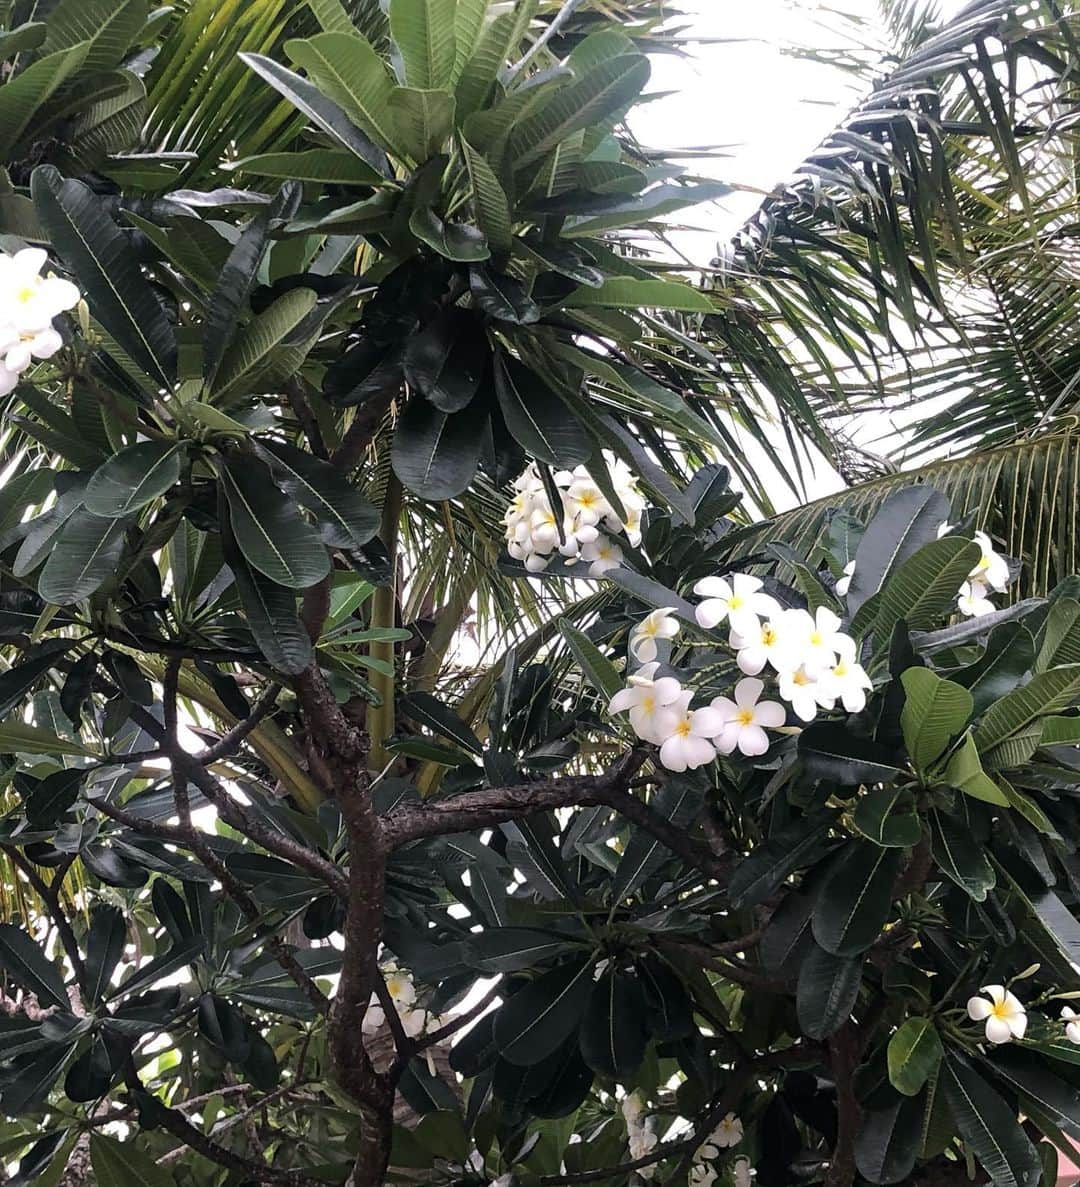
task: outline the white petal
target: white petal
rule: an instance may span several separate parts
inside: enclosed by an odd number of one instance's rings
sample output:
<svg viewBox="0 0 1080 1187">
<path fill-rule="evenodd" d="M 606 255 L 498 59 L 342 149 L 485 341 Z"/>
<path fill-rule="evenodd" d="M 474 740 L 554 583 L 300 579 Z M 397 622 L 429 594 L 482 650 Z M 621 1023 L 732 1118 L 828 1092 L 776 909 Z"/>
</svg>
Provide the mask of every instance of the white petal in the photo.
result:
<svg viewBox="0 0 1080 1187">
<path fill-rule="evenodd" d="M 763 580 L 750 574 L 737 573 L 732 576 L 732 584 L 734 593 L 743 597 L 748 597 L 763 587 Z"/>
<path fill-rule="evenodd" d="M 777 702 L 768 701 L 759 702 L 755 709 L 754 724 L 764 727 L 777 728 L 785 724 L 787 714 L 782 705 Z"/>
<path fill-rule="evenodd" d="M 763 682 L 755 678 L 749 677 L 741 680 L 736 684 L 734 691 L 734 699 L 737 706 L 744 707 L 751 707 L 756 704 L 764 688 Z"/>
<path fill-rule="evenodd" d="M 980 993 L 986 994 L 990 998 L 994 1004 L 1001 1004 L 1006 998 L 1006 989 L 1001 984 L 993 984 L 980 987 Z"/>
<path fill-rule="evenodd" d="M 985 1024 L 985 1032 L 987 1040 L 994 1044 L 1008 1043 L 1013 1036 L 1011 1028 L 1005 1020 L 995 1017 L 989 1017 Z"/>
<path fill-rule="evenodd" d="M 630 650 L 634 657 L 643 662 L 651 662 L 655 660 L 657 655 L 657 645 L 653 638 L 634 635 L 630 640 Z"/>
<path fill-rule="evenodd" d="M 726 724 L 728 719 L 722 712 L 711 706 L 695 709 L 692 720 L 692 729 L 694 736 L 705 738 L 711 738 L 720 734 Z"/>
<path fill-rule="evenodd" d="M 1024 1037 L 1027 1025 L 1027 1014 L 1022 1012 L 1020 1014 L 1014 1015 L 1009 1017 L 1005 1020 L 1013 1036 L 1019 1039 Z"/>
<path fill-rule="evenodd" d="M 609 703 L 608 712 L 614 714 L 625 712 L 639 703 L 642 693 L 640 689 L 634 688 L 625 688 L 614 694 Z"/>
<path fill-rule="evenodd" d="M 739 650 L 736 657 L 736 664 L 742 672 L 749 676 L 757 676 L 764 668 L 768 660 L 765 650 L 759 646 L 749 646 Z"/>
<path fill-rule="evenodd" d="M 979 996 L 973 996 L 968 1000 L 967 1007 L 968 1016 L 974 1021 L 983 1021 L 991 1015 L 992 1009 L 992 1005 L 985 997 Z"/>
<path fill-rule="evenodd" d="M 740 728 L 738 744 L 741 753 L 747 756 L 757 756 L 765 753 L 769 747 L 769 741 L 765 731 L 755 724 L 751 724 Z"/>
<path fill-rule="evenodd" d="M 1080 1023 L 1076 1022 L 1069 1022 L 1066 1027 L 1066 1036 L 1072 1044 L 1080 1045 Z"/>
<path fill-rule="evenodd" d="M 729 722 L 714 740 L 714 744 L 718 752 L 723 755 L 729 755 L 733 753 L 738 743 L 741 727 L 733 722 Z"/>
<path fill-rule="evenodd" d="M 695 610 L 695 617 L 699 625 L 705 629 L 713 629 L 727 617 L 728 611 L 726 602 L 718 599 L 711 599 L 699 604 Z"/>
<path fill-rule="evenodd" d="M 684 772 L 687 768 L 687 756 L 683 738 L 679 736 L 673 736 L 666 740 L 661 747 L 659 756 L 662 764 L 666 769 L 677 772 Z"/>
<path fill-rule="evenodd" d="M 725 579 L 717 577 L 705 577 L 696 582 L 693 588 L 694 593 L 703 597 L 719 599 L 726 601 L 732 596 L 732 588 Z"/>
</svg>

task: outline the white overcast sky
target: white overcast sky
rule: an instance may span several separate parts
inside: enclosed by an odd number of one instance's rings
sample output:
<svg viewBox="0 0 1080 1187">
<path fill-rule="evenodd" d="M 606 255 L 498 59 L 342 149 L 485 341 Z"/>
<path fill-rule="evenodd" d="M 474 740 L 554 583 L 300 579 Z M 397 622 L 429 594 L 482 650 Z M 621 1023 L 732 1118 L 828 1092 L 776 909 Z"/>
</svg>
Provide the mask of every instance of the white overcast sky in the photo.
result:
<svg viewBox="0 0 1080 1187">
<path fill-rule="evenodd" d="M 638 111 L 633 128 L 643 144 L 658 149 L 721 147 L 726 155 L 718 159 L 681 161 L 689 169 L 749 189 L 674 217 L 681 223 L 695 228 L 695 233 L 676 236 L 680 248 L 694 261 L 708 262 L 717 244 L 732 235 L 760 202 L 762 194 L 785 181 L 861 96 L 862 85 L 839 67 L 808 61 L 790 53 L 792 45 L 826 50 L 851 47 L 843 32 L 853 27 L 837 11 L 859 23 L 863 44 L 884 44 L 877 0 L 835 0 L 830 4 L 807 0 L 674 0 L 696 42 L 687 58 L 654 56 L 651 90 L 671 93 Z M 840 489 L 843 484 L 829 466 L 820 462 L 809 493 L 812 498 Z M 777 484 L 774 488 L 778 509 L 794 505 L 800 500 Z M 939 0 L 939 9 L 948 16 L 957 12 L 967 0 Z M 890 426 L 871 426 L 870 439 Z M 748 442 L 747 455 L 753 459 L 757 450 Z"/>
</svg>

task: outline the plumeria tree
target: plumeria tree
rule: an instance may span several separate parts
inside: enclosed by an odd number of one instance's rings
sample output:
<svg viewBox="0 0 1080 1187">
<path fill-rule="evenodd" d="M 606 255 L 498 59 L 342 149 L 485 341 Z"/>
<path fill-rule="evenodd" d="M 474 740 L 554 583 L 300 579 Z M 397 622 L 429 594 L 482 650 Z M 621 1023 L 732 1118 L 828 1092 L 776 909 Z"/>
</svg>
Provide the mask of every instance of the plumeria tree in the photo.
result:
<svg viewBox="0 0 1080 1187">
<path fill-rule="evenodd" d="M 799 389 L 802 362 L 772 335 L 773 300 L 686 279 L 656 221 L 723 192 L 633 140 L 625 118 L 648 88 L 649 53 L 678 52 L 677 20 L 654 0 L 192 1 L 152 12 L 143 0 L 0 4 L 0 382 L 5 470 L 0 488 L 0 769 L 3 775 L 0 1072 L 3 1156 L 13 1182 L 199 1187 L 407 1182 L 543 1187 L 583 1184 L 1054 1184 L 1057 1152 L 1080 1134 L 1076 797 L 1080 719 L 1080 580 L 1052 584 L 928 483 L 813 512 L 814 537 L 799 551 L 750 517 L 764 493 L 732 430 L 740 422 L 780 461 L 757 382 L 767 378 L 786 431 L 830 444 Z M 1036 12 L 1025 25 L 977 4 L 977 44 L 1020 30 L 1011 53 L 1043 67 L 1071 47 L 1069 26 Z M 903 148 L 905 178 L 942 147 L 932 109 Z M 466 666 L 452 650 L 475 604 L 492 662 Z M 990 101 L 975 128 L 1009 154 L 1010 112 Z M 871 136 L 854 142 L 889 178 L 897 160 Z M 955 39 L 922 70 L 958 69 Z M 882 286 L 883 320 L 909 302 Z"/>
</svg>

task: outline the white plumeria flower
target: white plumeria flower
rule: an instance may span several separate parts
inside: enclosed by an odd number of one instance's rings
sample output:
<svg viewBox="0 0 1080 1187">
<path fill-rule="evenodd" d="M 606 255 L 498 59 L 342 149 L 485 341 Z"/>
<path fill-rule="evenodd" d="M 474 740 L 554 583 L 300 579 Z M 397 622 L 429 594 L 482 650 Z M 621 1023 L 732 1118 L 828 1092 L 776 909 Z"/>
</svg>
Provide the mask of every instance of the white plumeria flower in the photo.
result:
<svg viewBox="0 0 1080 1187">
<path fill-rule="evenodd" d="M 1080 1016 L 1069 1005 L 1062 1008 L 1060 1017 L 1066 1022 L 1065 1030 L 1067 1039 L 1074 1044 L 1080 1045 Z"/>
<path fill-rule="evenodd" d="M 985 1021 L 985 1034 L 988 1041 L 994 1044 L 1004 1044 L 1015 1038 L 1023 1038 L 1027 1024 L 1027 1015 L 1022 1003 L 1009 991 L 1000 985 L 989 985 L 981 988 L 979 992 L 987 996 L 972 996 L 967 1003 L 967 1013 L 973 1021 Z"/>
<path fill-rule="evenodd" d="M 752 1175 L 752 1169 L 749 1160 L 743 1157 L 737 1159 L 733 1165 L 732 1172 L 732 1179 L 733 1187 L 750 1187 Z"/>
<path fill-rule="evenodd" d="M 574 479 L 565 493 L 563 498 L 567 513 L 583 524 L 595 525 L 611 510 L 601 491 L 590 477 Z"/>
<path fill-rule="evenodd" d="M 747 677 L 737 683 L 734 690 L 734 700 L 722 697 L 715 698 L 710 707 L 722 717 L 723 726 L 714 736 L 716 747 L 720 754 L 729 755 L 737 749 L 747 757 L 762 755 L 769 749 L 769 739 L 764 729 L 781 727 L 786 719 L 786 711 L 778 702 L 758 701 L 765 686 L 759 678 Z"/>
<path fill-rule="evenodd" d="M 739 668 L 745 675 L 756 676 L 769 664 L 778 672 L 788 671 L 799 665 L 800 655 L 791 633 L 785 626 L 785 620 L 782 614 L 758 624 L 757 629 L 746 636 L 732 632 L 730 636 L 730 644 L 737 652 L 736 661 Z"/>
<path fill-rule="evenodd" d="M 867 692 L 873 689 L 872 682 L 856 658 L 857 651 L 856 644 L 848 636 L 839 636 L 841 641 L 836 662 L 818 676 L 818 703 L 829 702 L 826 707 L 831 707 L 838 699 L 848 713 L 859 713 L 865 708 Z"/>
<path fill-rule="evenodd" d="M 961 614 L 967 617 L 980 617 L 994 612 L 996 608 L 987 596 L 987 587 L 978 581 L 970 581 L 964 583 L 960 588 L 957 600 L 957 608 Z"/>
<path fill-rule="evenodd" d="M 654 678 L 659 666 L 655 661 L 645 665 L 629 678 L 629 686 L 616 693 L 609 704 L 609 713 L 629 712 L 631 727 L 641 740 L 660 745 L 670 737 L 678 724 L 677 704 L 684 695 L 680 682 L 673 677 Z"/>
<path fill-rule="evenodd" d="M 57 277 L 42 277 L 40 273 L 48 258 L 46 250 L 28 247 L 10 256 L 0 252 L 0 320 L 12 326 L 21 335 L 34 336 L 50 328 L 53 318 L 75 306 L 81 297 L 78 288 L 70 282 Z"/>
<path fill-rule="evenodd" d="M 723 726 L 723 718 L 714 708 L 707 707 L 691 711 L 689 704 L 693 695 L 692 691 L 684 691 L 672 707 L 675 717 L 675 724 L 670 734 L 661 745 L 659 758 L 662 764 L 668 770 L 679 772 L 704 766 L 715 760 L 716 752 L 711 740 Z"/>
<path fill-rule="evenodd" d="M 589 573 L 590 578 L 601 578 L 612 569 L 620 567 L 623 560 L 623 554 L 621 548 L 607 536 L 600 535 L 596 540 L 586 544 L 581 549 L 580 558 L 590 564 Z"/>
<path fill-rule="evenodd" d="M 714 1167 L 704 1162 L 697 1162 L 691 1168 L 688 1180 L 690 1187 L 713 1187 L 719 1174 Z"/>
<path fill-rule="evenodd" d="M 835 587 L 836 594 L 841 597 L 846 597 L 855 571 L 855 561 L 853 560 L 845 564 L 841 577 L 836 580 Z"/>
<path fill-rule="evenodd" d="M 816 674 L 808 671 L 805 666 L 801 665 L 794 670 L 779 674 L 778 689 L 781 698 L 789 703 L 798 718 L 805 723 L 811 722 L 816 718 L 819 708 L 832 708 L 832 703 L 821 704 L 821 693 Z"/>
<path fill-rule="evenodd" d="M 657 655 L 657 640 L 672 640 L 679 634 L 680 624 L 674 617 L 675 607 L 665 607 L 653 611 L 633 629 L 630 636 L 629 649 L 632 655 L 641 662 L 653 662 Z"/>
<path fill-rule="evenodd" d="M 742 1141 L 744 1134 L 744 1129 L 741 1120 L 733 1113 L 729 1112 L 719 1123 L 710 1138 L 710 1143 L 720 1149 L 732 1148 Z"/>
<path fill-rule="evenodd" d="M 763 583 L 759 578 L 746 574 L 733 574 L 730 581 L 721 577 L 705 577 L 694 585 L 694 593 L 706 599 L 695 608 L 698 624 L 707 629 L 713 629 L 726 620 L 733 632 L 744 637 L 753 635 L 761 617 L 772 618 L 779 614 L 780 608 L 775 599 L 761 591 Z"/>
<path fill-rule="evenodd" d="M 802 664 L 809 672 L 818 672 L 833 666 L 836 656 L 843 645 L 839 640 L 849 638 L 840 631 L 841 619 L 835 612 L 825 606 L 819 606 L 814 615 L 803 609 L 791 609 L 784 612 L 785 626 L 791 633 Z"/>
<path fill-rule="evenodd" d="M 9 394 L 17 386 L 19 379 L 19 372 L 10 370 L 0 362 L 0 396 Z"/>
<path fill-rule="evenodd" d="M 645 1102 L 640 1092 L 636 1090 L 625 1096 L 621 1102 L 620 1107 L 623 1117 L 628 1126 L 639 1123 L 645 1112 Z"/>
<path fill-rule="evenodd" d="M 1009 581 L 1009 569 L 1007 561 L 994 550 L 992 542 L 987 534 L 977 530 L 973 537 L 982 550 L 982 557 L 969 576 L 971 582 L 979 582 L 997 592 L 1003 592 L 1007 589 Z"/>
<path fill-rule="evenodd" d="M 658 1136 L 655 1130 L 655 1121 L 650 1117 L 640 1125 L 633 1127 L 628 1135 L 628 1146 L 630 1157 L 635 1160 L 646 1156 L 656 1147 L 658 1140 Z"/>
</svg>

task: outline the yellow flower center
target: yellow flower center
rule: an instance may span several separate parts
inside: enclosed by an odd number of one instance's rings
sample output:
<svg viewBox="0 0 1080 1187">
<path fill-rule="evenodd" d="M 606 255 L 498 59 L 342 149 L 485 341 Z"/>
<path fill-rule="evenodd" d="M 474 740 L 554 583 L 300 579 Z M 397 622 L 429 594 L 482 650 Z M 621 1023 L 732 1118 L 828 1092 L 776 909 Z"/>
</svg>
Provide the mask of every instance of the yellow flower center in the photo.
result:
<svg viewBox="0 0 1080 1187">
<path fill-rule="evenodd" d="M 809 635 L 809 643 L 814 646 L 820 646 L 823 642 L 823 637 L 819 631 L 815 630 Z"/>
<path fill-rule="evenodd" d="M 599 500 L 595 492 L 586 491 L 579 495 L 577 501 L 582 508 L 591 508 L 597 504 Z"/>
<path fill-rule="evenodd" d="M 645 637 L 651 638 L 657 635 L 659 627 L 658 623 L 647 620 L 640 625 L 639 634 Z"/>
<path fill-rule="evenodd" d="M 792 678 L 793 679 L 793 683 L 799 686 L 805 686 L 810 685 L 811 681 L 806 673 L 801 669 L 795 672 Z"/>
<path fill-rule="evenodd" d="M 841 661 L 834 666 L 833 671 L 834 675 L 842 678 L 847 676 L 850 670 L 848 666 L 844 661 Z"/>
<path fill-rule="evenodd" d="M 674 732 L 676 736 L 683 738 L 690 736 L 691 732 L 691 726 L 689 718 L 684 718 L 676 727 Z"/>
<path fill-rule="evenodd" d="M 745 599 L 740 595 L 734 593 L 728 601 L 728 606 L 730 610 L 737 610 L 742 608 L 745 603 Z"/>
<path fill-rule="evenodd" d="M 651 715 L 655 713 L 656 709 L 655 695 L 646 695 L 641 702 L 641 706 L 647 715 Z"/>
<path fill-rule="evenodd" d="M 753 724 L 753 720 L 754 714 L 752 709 L 743 707 L 739 709 L 736 715 L 736 721 L 742 726 L 747 726 Z"/>
<path fill-rule="evenodd" d="M 777 635 L 775 630 L 770 624 L 766 624 L 762 629 L 761 639 L 764 646 L 771 646 L 775 644 L 777 640 Z"/>
<path fill-rule="evenodd" d="M 17 300 L 23 304 L 27 304 L 33 299 L 36 294 L 36 290 L 31 286 L 27 285 L 18 291 L 17 296 Z"/>
<path fill-rule="evenodd" d="M 992 1004 L 991 1011 L 991 1016 L 1000 1020 L 1006 1020 L 1011 1016 L 1011 1012 L 1005 1000 Z"/>
</svg>

